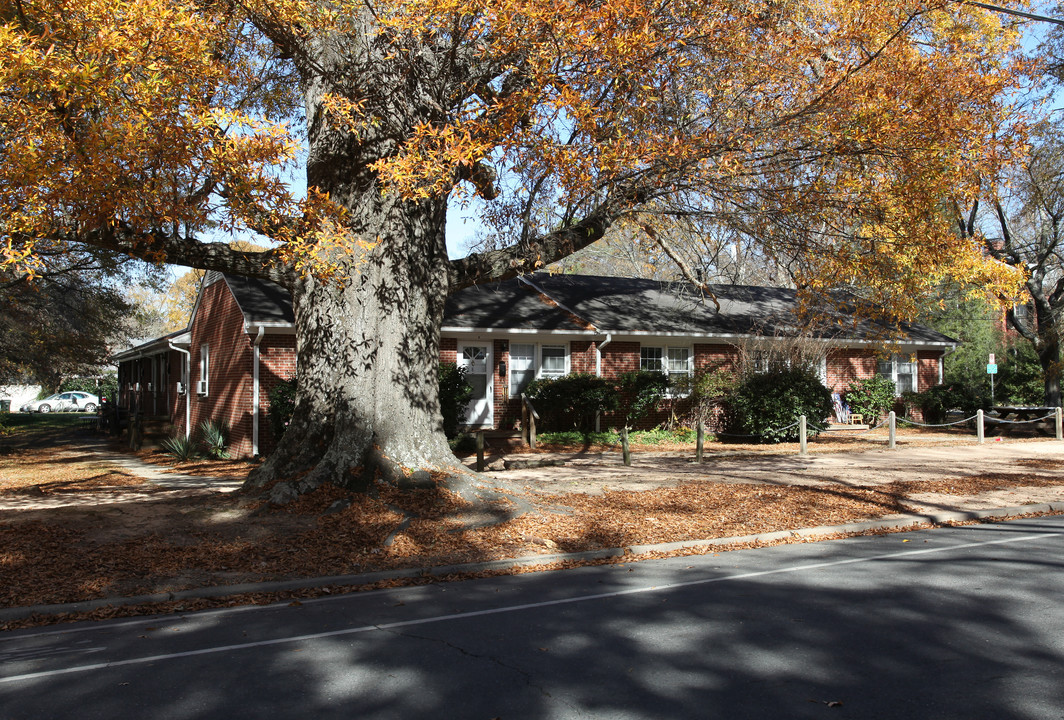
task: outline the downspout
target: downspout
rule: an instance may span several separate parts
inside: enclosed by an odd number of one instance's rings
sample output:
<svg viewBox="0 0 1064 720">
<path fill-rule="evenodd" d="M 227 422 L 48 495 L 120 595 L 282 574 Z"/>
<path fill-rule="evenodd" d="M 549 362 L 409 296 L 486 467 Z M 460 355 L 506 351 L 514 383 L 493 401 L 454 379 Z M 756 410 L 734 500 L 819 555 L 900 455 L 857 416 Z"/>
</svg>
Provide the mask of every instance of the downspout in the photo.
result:
<svg viewBox="0 0 1064 720">
<path fill-rule="evenodd" d="M 253 344 L 253 411 L 252 418 L 253 422 L 252 435 L 252 456 L 259 456 L 260 397 L 260 379 L 259 375 L 260 365 L 260 343 L 264 335 L 264 326 L 259 325 L 257 334 Z"/>
<path fill-rule="evenodd" d="M 172 340 L 167 340 L 170 349 L 185 354 L 185 359 L 184 363 L 185 371 L 183 374 L 185 389 L 185 433 L 186 441 L 190 436 L 190 406 L 191 390 L 190 386 L 191 382 L 191 354 L 190 350 L 185 350 L 174 345 Z"/>
<path fill-rule="evenodd" d="M 612 340 L 612 333 L 607 333 L 604 341 L 596 344 L 596 376 L 601 377 L 602 375 L 601 369 L 602 357 L 602 349 L 608 345 Z"/>
<path fill-rule="evenodd" d="M 595 373 L 597 377 L 602 377 L 602 371 L 601 367 L 602 361 L 602 349 L 612 341 L 612 333 L 607 333 L 604 341 L 600 343 L 596 343 L 596 369 Z M 601 419 L 599 413 L 596 413 L 595 420 L 595 432 L 601 432 Z"/>
</svg>

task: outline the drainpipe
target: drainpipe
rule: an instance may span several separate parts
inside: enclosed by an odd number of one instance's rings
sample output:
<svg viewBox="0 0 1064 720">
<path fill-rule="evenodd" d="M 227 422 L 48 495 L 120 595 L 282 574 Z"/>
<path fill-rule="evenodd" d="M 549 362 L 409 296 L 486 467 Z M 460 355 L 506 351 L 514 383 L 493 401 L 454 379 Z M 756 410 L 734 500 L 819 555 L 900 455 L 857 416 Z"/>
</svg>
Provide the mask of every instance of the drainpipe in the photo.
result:
<svg viewBox="0 0 1064 720">
<path fill-rule="evenodd" d="M 264 334 L 264 326 L 260 325 L 253 345 L 253 413 L 252 418 L 253 422 L 252 435 L 252 456 L 259 456 L 260 396 L 260 343 Z"/>
<path fill-rule="evenodd" d="M 601 371 L 602 353 L 602 349 L 608 345 L 612 340 L 612 333 L 607 333 L 604 341 L 600 343 L 596 344 L 596 376 L 601 377 L 602 375 Z"/>
<path fill-rule="evenodd" d="M 596 369 L 595 373 L 597 377 L 602 377 L 602 371 L 601 367 L 602 359 L 602 349 L 612 341 L 612 333 L 607 333 L 604 341 L 600 343 L 596 343 Z M 595 432 L 601 432 L 601 420 L 600 415 L 596 412 L 595 423 Z"/>
<path fill-rule="evenodd" d="M 185 359 L 184 363 L 186 370 L 183 374 L 185 387 L 185 436 L 187 440 L 190 436 L 190 427 L 191 369 L 190 365 L 191 352 L 178 347 L 174 345 L 172 340 L 168 340 L 168 344 L 169 348 L 185 355 Z"/>
</svg>

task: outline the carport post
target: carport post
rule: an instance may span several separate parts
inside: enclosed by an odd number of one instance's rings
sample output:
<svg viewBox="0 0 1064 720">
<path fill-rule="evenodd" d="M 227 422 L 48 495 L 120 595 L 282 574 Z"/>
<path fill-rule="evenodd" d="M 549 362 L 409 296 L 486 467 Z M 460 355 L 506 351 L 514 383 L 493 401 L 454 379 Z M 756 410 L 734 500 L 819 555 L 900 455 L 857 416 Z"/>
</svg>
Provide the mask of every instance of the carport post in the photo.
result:
<svg viewBox="0 0 1064 720">
<path fill-rule="evenodd" d="M 1057 440 L 1064 440 L 1064 416 L 1062 416 L 1062 409 L 1059 405 L 1055 410 L 1055 434 Z"/>
<path fill-rule="evenodd" d="M 977 428 L 977 439 L 978 443 L 984 443 L 985 439 L 984 434 L 984 413 L 982 409 L 978 409 L 976 414 Z"/>
<path fill-rule="evenodd" d="M 800 449 L 800 454 L 804 455 L 808 453 L 807 434 L 807 418 L 805 415 L 801 415 L 799 419 Z"/>
<path fill-rule="evenodd" d="M 888 449 L 896 449 L 896 415 L 893 410 L 889 412 L 888 421 Z"/>
</svg>

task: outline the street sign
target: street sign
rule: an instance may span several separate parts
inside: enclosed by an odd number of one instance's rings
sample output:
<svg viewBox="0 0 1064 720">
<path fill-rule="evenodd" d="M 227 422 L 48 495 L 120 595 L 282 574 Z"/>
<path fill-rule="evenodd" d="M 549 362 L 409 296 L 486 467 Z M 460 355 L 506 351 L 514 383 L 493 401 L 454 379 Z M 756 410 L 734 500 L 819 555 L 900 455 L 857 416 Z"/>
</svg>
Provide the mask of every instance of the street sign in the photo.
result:
<svg viewBox="0 0 1064 720">
<path fill-rule="evenodd" d="M 987 365 L 987 373 L 992 375 L 997 374 L 998 370 L 998 366 L 992 363 Z"/>
<path fill-rule="evenodd" d="M 989 356 L 988 362 L 991 366 L 992 365 L 996 364 L 995 355 L 994 353 L 990 353 Z"/>
</svg>

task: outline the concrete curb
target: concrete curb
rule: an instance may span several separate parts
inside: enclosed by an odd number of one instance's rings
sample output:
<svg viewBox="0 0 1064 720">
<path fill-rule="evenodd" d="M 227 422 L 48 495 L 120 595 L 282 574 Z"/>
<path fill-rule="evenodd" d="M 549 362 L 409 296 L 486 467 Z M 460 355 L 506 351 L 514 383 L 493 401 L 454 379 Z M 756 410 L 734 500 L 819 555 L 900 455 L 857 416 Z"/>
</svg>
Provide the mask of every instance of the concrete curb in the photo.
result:
<svg viewBox="0 0 1064 720">
<path fill-rule="evenodd" d="M 215 598 L 250 593 L 270 593 L 338 585 L 343 586 L 364 585 L 384 580 L 441 576 L 523 567 L 557 562 L 590 560 L 662 552 L 673 552 L 688 548 L 726 547 L 731 545 L 893 529 L 994 518 L 1007 518 L 1036 513 L 1064 513 L 1064 501 L 994 509 L 945 511 L 932 513 L 915 513 L 902 516 L 836 525 L 769 532 L 752 535 L 632 546 L 574 553 L 566 553 L 434 567 L 391 570 L 368 573 L 197 588 L 187 590 L 117 598 L 108 598 L 70 603 L 0 609 L 0 623 L 23 618 L 36 614 L 47 615 L 84 612 L 110 606 L 121 606 L 192 599 Z"/>
</svg>

